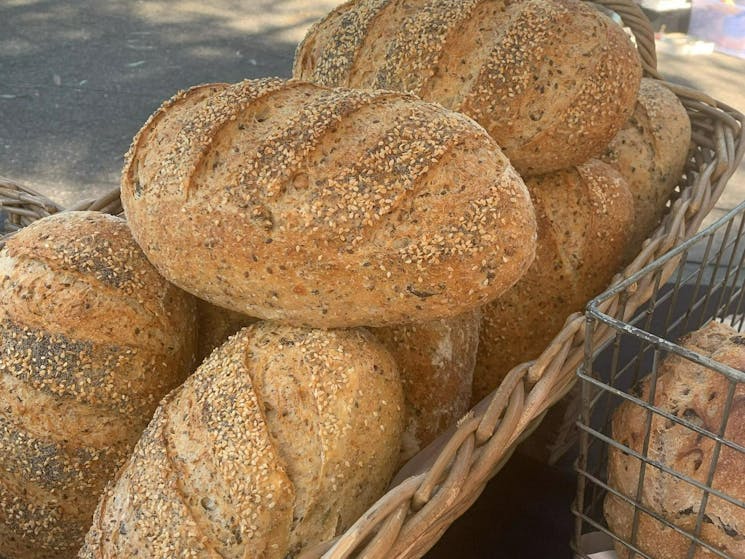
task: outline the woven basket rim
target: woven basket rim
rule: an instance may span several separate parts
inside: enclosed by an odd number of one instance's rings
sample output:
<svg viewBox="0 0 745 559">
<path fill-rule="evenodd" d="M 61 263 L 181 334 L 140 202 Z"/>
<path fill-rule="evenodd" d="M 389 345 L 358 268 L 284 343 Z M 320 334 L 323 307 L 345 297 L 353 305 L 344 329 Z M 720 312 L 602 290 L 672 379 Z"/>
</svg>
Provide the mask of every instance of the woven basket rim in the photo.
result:
<svg viewBox="0 0 745 559">
<path fill-rule="evenodd" d="M 521 364 L 512 369 L 498 388 L 474 407 L 464 418 L 406 464 L 393 480 L 389 490 L 350 528 L 336 539 L 304 550 L 298 559 L 338 559 L 355 554 L 363 558 L 419 557 L 431 548 L 454 520 L 469 508 L 489 481 L 501 468 L 521 442 L 538 426 L 545 413 L 568 392 L 575 382 L 574 371 L 582 360 L 585 329 L 584 313 L 575 313 L 568 317 L 562 329 L 536 360 Z M 631 0 L 593 0 L 617 12 L 634 34 L 645 76 L 659 80 L 679 97 L 691 118 L 693 154 L 686 170 L 688 186 L 684 187 L 660 227 L 650 236 L 633 262 L 611 280 L 610 287 L 635 273 L 695 234 L 718 199 L 745 152 L 745 115 L 697 90 L 667 82 L 657 72 L 653 30 L 639 7 Z M 32 189 L 0 177 L 0 207 L 11 217 L 3 231 L 10 233 L 38 219 L 64 210 L 58 205 Z M 641 280 L 634 296 L 620 304 L 617 296 L 606 297 L 599 306 L 602 311 L 625 320 L 648 299 L 653 286 Z M 98 199 L 81 201 L 68 210 L 87 210 L 118 214 L 123 212 L 117 186 Z M 599 328 L 594 338 L 600 340 L 610 333 Z"/>
</svg>

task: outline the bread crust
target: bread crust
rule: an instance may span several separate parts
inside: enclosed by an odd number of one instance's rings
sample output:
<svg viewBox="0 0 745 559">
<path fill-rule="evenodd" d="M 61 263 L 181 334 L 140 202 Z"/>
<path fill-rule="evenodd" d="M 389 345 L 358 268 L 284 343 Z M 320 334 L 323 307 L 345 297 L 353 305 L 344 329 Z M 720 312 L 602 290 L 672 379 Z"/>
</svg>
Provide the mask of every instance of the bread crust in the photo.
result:
<svg viewBox="0 0 745 559">
<path fill-rule="evenodd" d="M 0 554 L 10 558 L 69 558 L 77 551 L 89 526 L 100 493 L 132 449 L 162 396 L 182 381 L 192 370 L 196 340 L 193 298 L 165 281 L 144 257 L 123 220 L 95 212 L 66 212 L 34 222 L 8 240 L 0 253 L 0 495 Z"/>
<path fill-rule="evenodd" d="M 304 329 L 263 322 L 243 329 L 215 351 L 184 384 L 165 399 L 131 457 L 102 500 L 79 558 L 84 559 L 111 557 L 282 558 L 295 556 L 303 547 L 329 539 L 347 528 L 382 494 L 396 466 L 403 423 L 403 396 L 395 364 L 389 353 L 364 329 L 327 331 Z"/>
<path fill-rule="evenodd" d="M 496 140 L 522 176 L 545 173 L 574 166 L 598 155 L 632 113 L 642 71 L 638 54 L 622 29 L 600 12 L 577 0 L 353 0 L 336 9 L 309 30 L 296 52 L 293 76 L 325 85 L 359 88 L 381 88 L 412 92 L 424 99 L 471 116 Z"/>
<path fill-rule="evenodd" d="M 464 416 L 470 407 L 474 366 L 478 347 L 481 316 L 480 308 L 452 318 L 414 324 L 372 329 L 374 334 L 392 354 L 398 366 L 404 391 L 406 424 L 400 458 L 400 462 L 405 462 L 430 443 L 441 433 Z"/>
<path fill-rule="evenodd" d="M 667 203 L 673 194 L 675 187 L 681 182 L 683 170 L 687 159 L 691 140 L 691 125 L 687 112 L 675 94 L 657 79 L 642 78 L 637 100 L 631 117 L 606 148 L 600 159 L 614 167 L 625 177 L 634 198 L 636 218 L 633 227 L 633 233 L 626 259 L 631 260 L 639 251 L 643 243 L 657 227 L 667 210 Z"/>
<path fill-rule="evenodd" d="M 730 381 L 719 373 L 674 354 L 669 354 L 659 366 L 653 406 L 687 420 L 713 433 L 718 433 L 722 422 Z M 649 459 L 656 461 L 705 485 L 714 449 L 714 440 L 654 413 L 650 427 Z M 688 533 L 693 534 L 703 492 L 692 485 L 649 465 L 646 469 L 641 503 Z M 707 503 L 700 539 L 734 559 L 745 559 L 745 510 L 711 494 Z M 745 337 L 730 327 L 714 321 L 701 329 L 691 333 L 679 342 L 681 346 L 739 370 L 745 370 Z M 655 559 L 677 559 L 687 555 L 691 540 L 640 511 L 636 546 Z M 745 501 L 745 460 L 739 451 L 722 445 L 711 487 L 741 501 Z M 625 400 L 614 412 L 612 423 L 612 438 L 640 454 L 643 450 L 647 411 Z M 628 497 L 635 500 L 641 463 L 637 458 L 610 447 L 608 467 L 609 485 Z M 626 541 L 630 541 L 634 507 L 608 492 L 604 504 L 604 515 L 611 529 Z M 745 387 L 739 384 L 735 389 L 734 397 L 723 439 L 745 446 Z M 648 375 L 640 384 L 639 399 L 650 401 L 651 379 Z M 697 545 L 693 559 L 709 558 L 715 555 Z M 626 547 L 617 545 L 619 557 L 625 559 L 630 556 Z"/>
<path fill-rule="evenodd" d="M 527 179 L 526 183 L 533 199 L 538 221 L 538 247 L 535 261 L 522 279 L 511 289 L 483 308 L 479 347 L 474 379 L 473 404 L 498 387 L 505 375 L 516 365 L 537 358 L 561 329 L 568 316 L 574 312 L 581 311 L 589 300 L 606 288 L 614 274 L 620 270 L 634 217 L 633 200 L 624 179 L 612 168 L 596 159 L 578 167 Z"/>
<path fill-rule="evenodd" d="M 263 79 L 230 85 L 216 84 L 197 87 L 172 99 L 148 121 L 135 139 L 122 176 L 122 200 L 132 231 L 146 254 L 167 279 L 205 300 L 250 316 L 315 327 L 378 326 L 449 317 L 480 306 L 511 286 L 525 272 L 535 253 L 535 225 L 533 209 L 522 180 L 483 129 L 468 118 L 402 94 L 331 89 L 297 81 Z"/>
</svg>

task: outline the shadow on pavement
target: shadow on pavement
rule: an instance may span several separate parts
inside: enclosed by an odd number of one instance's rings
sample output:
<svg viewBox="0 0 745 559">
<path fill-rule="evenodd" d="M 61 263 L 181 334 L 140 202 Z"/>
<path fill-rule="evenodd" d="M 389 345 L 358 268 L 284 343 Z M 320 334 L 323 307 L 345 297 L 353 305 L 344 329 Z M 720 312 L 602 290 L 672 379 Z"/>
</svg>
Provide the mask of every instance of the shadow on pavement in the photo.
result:
<svg viewBox="0 0 745 559">
<path fill-rule="evenodd" d="M 134 134 L 160 103 L 180 90 L 199 83 L 269 76 L 289 77 L 294 49 L 310 23 L 325 13 L 335 2 L 301 2 L 297 0 L 213 1 L 208 7 L 198 2 L 75 1 L 37 0 L 8 0 L 0 6 L 0 174 L 35 187 L 66 206 L 83 197 L 95 196 L 118 184 L 123 157 Z"/>
</svg>

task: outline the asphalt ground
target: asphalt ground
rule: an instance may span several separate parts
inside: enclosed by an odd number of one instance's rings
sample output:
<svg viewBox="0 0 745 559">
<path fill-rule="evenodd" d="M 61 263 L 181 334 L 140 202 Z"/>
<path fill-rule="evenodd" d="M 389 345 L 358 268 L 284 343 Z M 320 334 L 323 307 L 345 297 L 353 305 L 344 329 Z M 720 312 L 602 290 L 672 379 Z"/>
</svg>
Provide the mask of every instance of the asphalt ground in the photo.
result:
<svg viewBox="0 0 745 559">
<path fill-rule="evenodd" d="M 310 23 L 325 14 L 335 3 L 327 0 L 306 1 L 280 0 L 218 0 L 207 3 L 186 1 L 4 0 L 0 3 L 0 175 L 36 188 L 66 207 L 79 199 L 98 195 L 118 184 L 125 153 L 135 133 L 160 104 L 181 89 L 205 82 L 235 82 L 245 78 L 272 76 L 289 77 L 295 48 Z"/>
</svg>

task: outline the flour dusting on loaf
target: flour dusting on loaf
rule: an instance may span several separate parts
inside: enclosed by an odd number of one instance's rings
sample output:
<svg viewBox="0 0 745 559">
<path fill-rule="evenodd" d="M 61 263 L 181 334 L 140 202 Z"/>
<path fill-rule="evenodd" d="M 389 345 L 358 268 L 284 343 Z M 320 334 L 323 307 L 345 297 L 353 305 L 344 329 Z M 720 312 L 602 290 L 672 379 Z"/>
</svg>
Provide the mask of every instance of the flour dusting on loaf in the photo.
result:
<svg viewBox="0 0 745 559">
<path fill-rule="evenodd" d="M 477 309 L 452 318 L 420 323 L 372 329 L 375 335 L 391 353 L 398 365 L 404 391 L 406 427 L 404 433 L 400 461 L 405 462 L 435 439 L 442 432 L 456 423 L 468 410 L 471 397 L 473 376 L 479 340 L 479 329 L 481 321 L 481 311 Z"/>
</svg>

